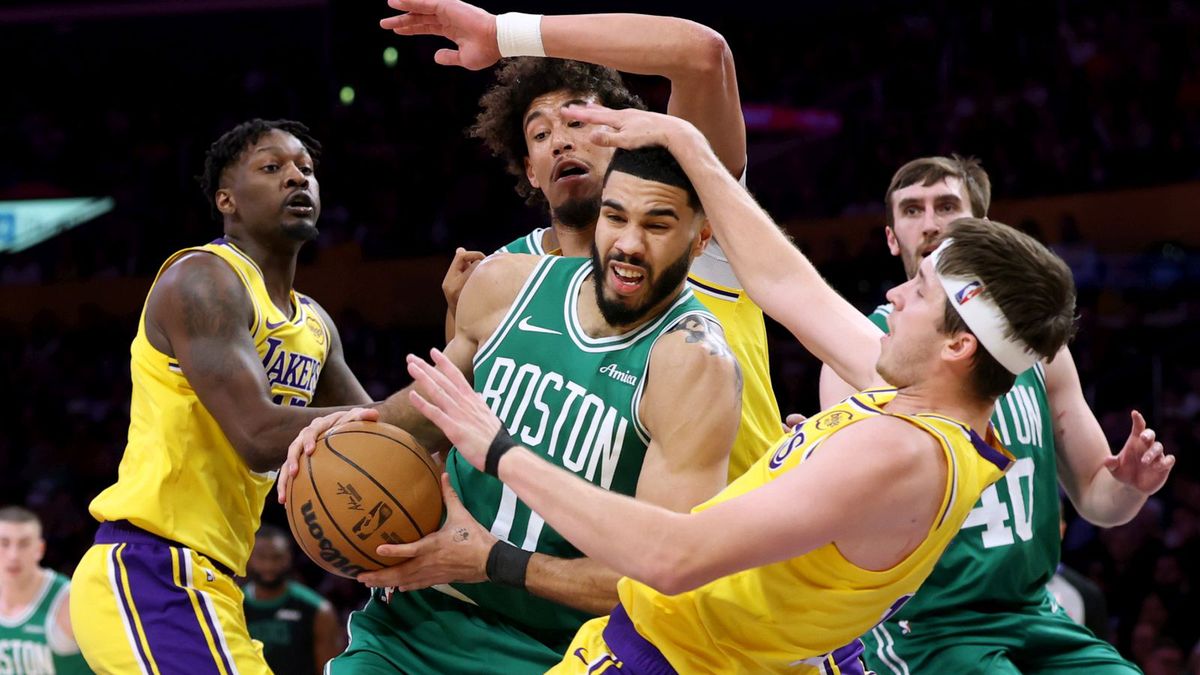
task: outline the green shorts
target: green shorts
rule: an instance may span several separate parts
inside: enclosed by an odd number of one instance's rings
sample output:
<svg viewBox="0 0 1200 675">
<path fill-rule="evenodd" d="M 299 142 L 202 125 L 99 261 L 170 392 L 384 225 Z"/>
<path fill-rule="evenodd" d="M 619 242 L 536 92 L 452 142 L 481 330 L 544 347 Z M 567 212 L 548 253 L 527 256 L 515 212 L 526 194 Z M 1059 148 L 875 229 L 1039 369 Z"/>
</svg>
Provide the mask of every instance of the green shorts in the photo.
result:
<svg viewBox="0 0 1200 675">
<path fill-rule="evenodd" d="M 508 618 L 430 589 L 406 593 L 396 593 L 385 603 L 377 590 L 363 609 L 352 613 L 349 623 L 349 643 L 347 649 L 328 664 L 327 675 L 393 675 L 397 673 L 437 675 L 467 673 L 541 674 L 561 661 L 574 632 L 558 635 L 539 635 L 523 629 Z"/>
<path fill-rule="evenodd" d="M 972 611 L 959 611 L 931 619 L 885 622 L 862 637 L 865 646 L 864 661 L 880 675 L 914 675 L 928 673 L 941 673 L 1002 675 L 1087 673 L 1091 675 L 1141 675 L 1141 670 L 1121 656 L 1115 648 L 1069 618 L 1048 595 L 1042 604 L 1024 610 L 983 613 Z"/>
</svg>

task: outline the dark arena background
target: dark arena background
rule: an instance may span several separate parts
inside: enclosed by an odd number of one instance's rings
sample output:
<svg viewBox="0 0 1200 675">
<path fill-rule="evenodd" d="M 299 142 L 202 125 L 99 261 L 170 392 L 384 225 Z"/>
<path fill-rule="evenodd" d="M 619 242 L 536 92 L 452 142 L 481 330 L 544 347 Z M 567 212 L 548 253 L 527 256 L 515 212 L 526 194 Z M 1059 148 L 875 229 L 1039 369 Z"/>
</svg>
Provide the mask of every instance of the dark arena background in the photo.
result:
<svg viewBox="0 0 1200 675">
<path fill-rule="evenodd" d="M 24 504 L 44 519 L 47 565 L 69 575 L 96 530 L 86 505 L 115 478 L 128 427 L 130 343 L 146 291 L 160 262 L 177 249 L 211 240 L 221 234 L 196 183 L 208 142 L 249 117 L 301 119 L 323 143 L 321 238 L 303 249 L 295 287 L 318 297 L 339 325 L 348 363 L 376 400 L 408 384 L 403 357 L 441 343 L 445 305 L 439 284 L 457 245 L 489 252 L 546 221 L 542 209 L 524 206 L 499 162 L 464 132 L 492 75 L 433 64 L 440 38 L 397 38 L 376 25 L 389 11 L 381 0 L 7 0 L 0 8 L 0 408 L 0 503 Z M 979 157 L 994 181 L 992 217 L 1017 226 L 1052 246 L 1071 266 L 1079 291 L 1080 330 L 1072 346 L 1086 396 L 1114 448 L 1125 443 L 1131 407 L 1143 413 L 1177 463 L 1167 484 L 1129 525 L 1104 530 L 1078 519 L 1066 500 L 1062 561 L 1103 588 L 1108 617 L 1102 636 L 1151 675 L 1200 674 L 1200 351 L 1200 5 L 1181 1 L 792 3 L 587 2 L 482 4 L 488 11 L 635 11 L 692 18 L 722 32 L 734 53 L 749 133 L 749 189 L 845 296 L 869 312 L 904 273 L 885 245 L 883 195 L 894 169 L 915 156 L 956 153 Z M 818 362 L 781 328 L 771 325 L 771 366 L 782 411 L 816 412 Z M 57 214 L 40 244 L 22 247 L 14 202 L 86 198 L 98 214 Z M 296 575 L 332 601 L 343 618 L 367 596 L 364 586 L 324 574 L 297 552 Z M 635 75 L 628 80 L 654 110 L 666 108 L 667 81 Z M 263 519 L 287 528 L 282 509 L 271 499 Z"/>
</svg>

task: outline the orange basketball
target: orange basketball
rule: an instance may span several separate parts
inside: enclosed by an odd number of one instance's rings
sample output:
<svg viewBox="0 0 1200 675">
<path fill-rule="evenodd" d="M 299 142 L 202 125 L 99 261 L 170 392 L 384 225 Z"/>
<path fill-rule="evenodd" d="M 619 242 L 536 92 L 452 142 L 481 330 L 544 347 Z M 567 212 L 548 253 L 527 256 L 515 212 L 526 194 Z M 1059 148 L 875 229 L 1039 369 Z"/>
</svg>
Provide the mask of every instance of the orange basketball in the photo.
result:
<svg viewBox="0 0 1200 675">
<path fill-rule="evenodd" d="M 312 455 L 301 458 L 299 470 L 288 489 L 287 513 L 292 533 L 307 555 L 325 570 L 352 579 L 360 572 L 376 570 L 391 564 L 376 553 L 377 545 L 411 543 L 439 528 L 444 508 L 440 487 L 440 471 L 425 449 L 404 430 L 384 423 L 357 421 L 336 426 L 319 438 Z"/>
</svg>

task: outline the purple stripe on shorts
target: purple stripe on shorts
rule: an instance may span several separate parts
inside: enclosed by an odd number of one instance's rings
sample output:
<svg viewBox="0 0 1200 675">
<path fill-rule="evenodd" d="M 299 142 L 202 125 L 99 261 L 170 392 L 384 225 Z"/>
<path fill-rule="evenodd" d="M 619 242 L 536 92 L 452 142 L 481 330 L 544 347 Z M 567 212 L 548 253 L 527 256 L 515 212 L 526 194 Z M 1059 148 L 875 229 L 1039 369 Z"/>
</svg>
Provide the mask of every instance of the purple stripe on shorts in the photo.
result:
<svg viewBox="0 0 1200 675">
<path fill-rule="evenodd" d="M 137 630 L 137 621 L 130 607 L 127 599 L 125 582 L 121 572 L 119 553 L 120 545 L 115 545 L 110 550 L 111 563 L 116 586 L 116 593 L 120 606 L 120 610 L 129 626 L 132 637 L 135 656 L 142 666 L 145 672 L 152 672 L 153 669 Z"/>
<path fill-rule="evenodd" d="M 856 638 L 855 640 L 844 646 L 833 651 L 831 655 L 834 662 L 838 667 L 843 675 L 865 675 L 865 670 L 861 658 L 864 651 L 864 646 L 860 639 Z"/>
<path fill-rule="evenodd" d="M 219 655 L 227 673 L 235 673 L 230 658 L 222 644 L 222 634 L 216 620 L 203 598 L 198 598 L 197 601 L 210 633 L 213 636 L 215 648 Z M 184 558 L 185 552 L 179 549 L 173 549 L 173 551 L 179 558 L 179 566 L 181 570 L 186 570 L 187 568 Z M 200 591 L 196 591 L 198 595 Z"/>
<path fill-rule="evenodd" d="M 620 673 L 627 675 L 677 675 L 677 672 L 657 648 L 637 632 L 623 606 L 619 603 L 611 612 L 609 621 L 603 632 L 603 638 L 611 653 L 623 663 Z"/>
<path fill-rule="evenodd" d="M 124 546 L 121 557 L 127 571 L 132 598 L 153 657 L 163 675 L 170 673 L 185 673 L 189 675 L 218 675 L 220 671 L 199 623 L 187 591 L 175 583 L 171 559 L 177 554 L 184 555 L 181 550 L 156 544 L 130 544 Z M 185 573 L 185 567 L 180 563 L 180 577 Z"/>
</svg>

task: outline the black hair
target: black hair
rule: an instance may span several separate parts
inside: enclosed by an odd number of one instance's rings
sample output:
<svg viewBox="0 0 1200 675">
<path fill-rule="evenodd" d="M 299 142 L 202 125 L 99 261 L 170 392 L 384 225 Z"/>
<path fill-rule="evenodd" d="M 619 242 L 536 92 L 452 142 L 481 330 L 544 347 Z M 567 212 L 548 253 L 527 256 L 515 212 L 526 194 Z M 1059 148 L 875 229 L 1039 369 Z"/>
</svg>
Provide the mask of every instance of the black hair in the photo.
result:
<svg viewBox="0 0 1200 675">
<path fill-rule="evenodd" d="M 668 149 L 660 145 L 653 145 L 631 150 L 618 148 L 614 153 L 605 175 L 605 184 L 614 170 L 640 178 L 680 188 L 688 194 L 688 206 L 699 213 L 704 211 L 697 192 L 688 176 Z"/>
<path fill-rule="evenodd" d="M 222 219 L 216 207 L 215 194 L 220 187 L 220 181 L 223 171 L 237 160 L 247 148 L 272 130 L 279 130 L 290 134 L 299 140 L 312 159 L 315 167 L 319 160 L 321 151 L 321 144 L 311 135 L 308 127 L 300 122 L 285 119 L 273 120 L 266 120 L 255 118 L 240 124 L 226 132 L 211 144 L 205 156 L 204 169 L 202 174 L 196 177 L 215 218 Z"/>
<path fill-rule="evenodd" d="M 552 58 L 520 57 L 506 60 L 496 73 L 495 83 L 480 99 L 481 109 L 473 126 L 468 129 L 468 135 L 481 139 L 494 155 L 502 159 L 508 172 L 517 178 L 516 191 L 531 205 L 545 200 L 542 192 L 531 185 L 526 175 L 524 161 L 529 154 L 524 132 L 524 117 L 534 99 L 552 92 L 565 91 L 584 97 L 594 96 L 599 104 L 613 109 L 632 108 L 645 109 L 645 104 L 625 86 L 620 74 L 612 68 L 584 62 Z"/>
</svg>

